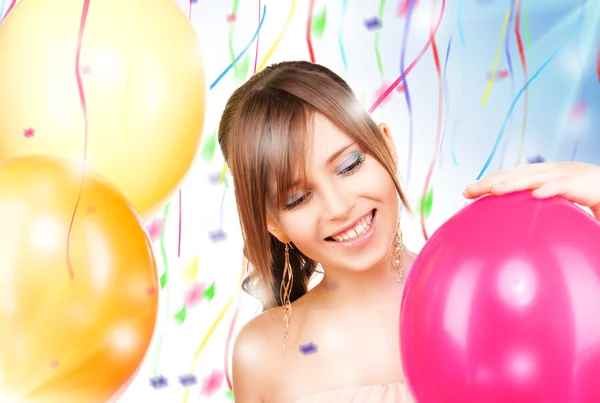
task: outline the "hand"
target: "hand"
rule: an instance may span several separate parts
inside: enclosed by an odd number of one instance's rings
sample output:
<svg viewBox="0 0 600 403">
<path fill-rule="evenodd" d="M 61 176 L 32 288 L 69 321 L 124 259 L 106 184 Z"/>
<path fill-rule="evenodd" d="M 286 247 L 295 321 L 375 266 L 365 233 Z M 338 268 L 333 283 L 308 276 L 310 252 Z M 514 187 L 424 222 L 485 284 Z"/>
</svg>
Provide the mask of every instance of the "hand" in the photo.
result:
<svg viewBox="0 0 600 403">
<path fill-rule="evenodd" d="M 560 196 L 566 199 L 591 209 L 595 217 L 600 221 L 600 166 L 574 162 L 562 162 L 560 163 L 542 163 L 525 165 L 491 174 L 479 181 L 468 186 L 463 192 L 464 197 L 472 199 L 489 194 L 500 195 L 516 191 L 531 190 L 535 198 L 546 198 L 554 196 Z"/>
</svg>

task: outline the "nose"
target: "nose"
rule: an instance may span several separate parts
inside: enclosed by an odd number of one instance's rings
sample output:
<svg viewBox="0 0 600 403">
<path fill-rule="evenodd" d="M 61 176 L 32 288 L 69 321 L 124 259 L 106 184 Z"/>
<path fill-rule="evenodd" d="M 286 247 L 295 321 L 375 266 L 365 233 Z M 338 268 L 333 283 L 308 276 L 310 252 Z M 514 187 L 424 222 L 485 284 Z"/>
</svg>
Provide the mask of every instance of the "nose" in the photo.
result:
<svg viewBox="0 0 600 403">
<path fill-rule="evenodd" d="M 336 186 L 331 183 L 329 183 L 321 189 L 321 193 L 324 206 L 324 214 L 325 218 L 334 221 L 344 221 L 348 219 L 352 210 L 353 204 L 354 203 L 353 198 L 343 191 L 340 186 Z"/>
</svg>

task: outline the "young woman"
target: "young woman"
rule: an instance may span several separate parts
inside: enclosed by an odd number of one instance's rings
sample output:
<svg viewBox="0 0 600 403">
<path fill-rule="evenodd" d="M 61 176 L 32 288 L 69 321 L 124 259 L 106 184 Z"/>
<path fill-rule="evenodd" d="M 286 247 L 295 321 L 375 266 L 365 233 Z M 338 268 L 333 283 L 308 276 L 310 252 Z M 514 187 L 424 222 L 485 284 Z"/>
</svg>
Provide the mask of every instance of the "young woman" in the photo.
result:
<svg viewBox="0 0 600 403">
<path fill-rule="evenodd" d="M 275 64 L 255 75 L 233 93 L 227 104 L 220 123 L 218 140 L 233 177 L 237 204 L 245 242 L 245 254 L 254 270 L 244 284 L 244 289 L 263 300 L 265 311 L 246 325 L 237 337 L 233 357 L 234 392 L 237 403 L 380 402 L 409 402 L 409 396 L 402 373 L 398 337 L 400 300 L 406 275 L 416 255 L 403 247 L 399 216 L 400 203 L 409 208 L 397 174 L 397 155 L 389 128 L 384 124 L 375 124 L 344 80 L 323 66 L 302 61 Z M 492 175 L 465 190 L 464 197 L 475 198 L 486 194 L 531 189 L 540 197 L 559 195 L 591 208 L 600 220 L 600 167 L 577 163 L 530 165 Z M 325 273 L 322 281 L 308 292 L 307 285 L 319 263 Z"/>
</svg>

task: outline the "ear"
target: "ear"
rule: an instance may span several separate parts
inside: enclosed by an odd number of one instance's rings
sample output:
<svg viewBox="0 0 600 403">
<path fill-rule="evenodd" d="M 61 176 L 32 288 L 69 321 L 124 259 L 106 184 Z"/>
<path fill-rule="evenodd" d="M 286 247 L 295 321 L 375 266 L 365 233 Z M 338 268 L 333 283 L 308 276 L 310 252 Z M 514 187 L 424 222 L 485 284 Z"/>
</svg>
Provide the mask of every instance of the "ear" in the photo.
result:
<svg viewBox="0 0 600 403">
<path fill-rule="evenodd" d="M 274 236 L 281 242 L 285 244 L 290 242 L 290 240 L 285 234 L 278 223 L 277 222 L 271 215 L 267 213 L 266 222 L 267 220 L 267 228 L 269 232 L 270 233 Z"/>
<path fill-rule="evenodd" d="M 398 162 L 398 157 L 397 152 L 389 127 L 384 123 L 380 123 L 378 126 L 379 128 L 383 134 L 390 152 L 393 156 L 394 162 L 397 166 Z"/>
</svg>

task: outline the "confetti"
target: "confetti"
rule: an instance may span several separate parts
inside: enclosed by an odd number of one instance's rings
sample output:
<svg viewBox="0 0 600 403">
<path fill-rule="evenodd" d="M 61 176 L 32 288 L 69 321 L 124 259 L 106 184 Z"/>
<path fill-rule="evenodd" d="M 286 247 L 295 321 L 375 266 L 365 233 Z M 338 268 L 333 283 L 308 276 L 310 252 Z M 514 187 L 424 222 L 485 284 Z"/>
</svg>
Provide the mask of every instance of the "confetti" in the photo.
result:
<svg viewBox="0 0 600 403">
<path fill-rule="evenodd" d="M 211 91 L 221 79 L 226 75 L 228 71 L 232 69 L 235 64 L 241 59 L 257 37 L 259 33 L 265 18 L 266 12 L 266 4 L 263 8 L 263 13 L 262 17 L 261 22 L 254 35 L 250 41 L 247 45 L 231 64 L 216 78 L 210 86 Z"/>
<path fill-rule="evenodd" d="M 422 197 L 418 199 L 415 209 L 417 214 L 421 214 L 422 212 L 426 220 L 430 216 L 432 208 L 434 196 L 433 188 L 431 187 L 427 193 L 424 198 Z"/>
<path fill-rule="evenodd" d="M 91 0 L 83 0 L 83 5 L 79 29 L 75 59 L 75 77 L 77 85 L 79 97 L 83 115 L 84 125 L 84 132 L 83 169 L 80 187 L 69 225 L 67 237 L 67 243 L 66 247 L 68 272 L 71 280 L 75 277 L 70 256 L 71 236 L 75 219 L 79 206 L 81 200 L 86 173 L 87 161 L 88 127 L 88 119 L 86 98 L 80 71 L 80 63 L 82 43 L 87 20 L 87 17 Z"/>
<path fill-rule="evenodd" d="M 246 78 L 248 75 L 250 62 L 248 53 L 246 54 L 242 60 L 241 62 L 235 64 L 234 69 L 234 75 L 235 79 L 239 82 L 243 82 L 247 79 Z"/>
<path fill-rule="evenodd" d="M 226 22 L 230 23 L 235 22 L 236 22 L 236 18 L 237 19 L 235 14 L 227 14 L 226 17 Z"/>
<path fill-rule="evenodd" d="M 210 396 L 216 393 L 222 386 L 224 378 L 224 375 L 222 371 L 214 370 L 208 377 L 203 380 L 203 382 L 201 394 L 205 396 Z"/>
<path fill-rule="evenodd" d="M 173 317 L 173 318 L 177 323 L 181 325 L 185 321 L 187 314 L 187 307 L 184 305 Z"/>
<path fill-rule="evenodd" d="M 578 20 L 570 34 L 566 38 L 565 40 L 556 50 L 538 69 L 527 81 L 523 87 L 518 92 L 511 104 L 506 115 L 493 147 L 484 165 L 475 180 L 480 180 L 489 167 L 494 157 L 501 142 L 506 127 L 513 111 L 520 98 L 529 86 L 554 59 L 571 40 L 577 32 L 582 24 L 585 13 L 585 7 L 581 7 L 581 11 Z"/>
<path fill-rule="evenodd" d="M 396 11 L 396 16 L 400 18 L 402 18 L 406 17 L 408 13 L 409 7 L 414 9 L 419 3 L 419 0 L 400 0 Z"/>
<path fill-rule="evenodd" d="M 414 118 L 411 97 L 408 88 L 408 84 L 405 77 L 404 82 L 399 84 L 396 88 L 397 91 L 403 93 L 407 107 L 408 115 L 409 136 L 408 153 L 406 182 L 409 187 L 411 177 L 414 142 Z M 404 30 L 403 37 L 400 60 L 400 71 L 403 76 L 405 73 L 405 58 L 413 12 L 414 4 L 411 0 L 405 0 L 406 8 L 406 21 L 404 25 Z M 401 4 L 403 0 L 400 1 Z"/>
<path fill-rule="evenodd" d="M 148 295 L 152 295 L 155 294 L 157 290 L 156 289 L 155 287 L 148 287 L 146 291 L 147 296 Z"/>
<path fill-rule="evenodd" d="M 161 217 L 156 217 L 147 223 L 145 227 L 152 242 L 159 240 L 162 232 L 163 225 L 163 221 Z"/>
<path fill-rule="evenodd" d="M 220 229 L 217 230 L 209 232 L 209 238 L 214 242 L 218 242 L 223 241 L 227 239 L 227 235 L 224 230 Z"/>
<path fill-rule="evenodd" d="M 312 36 L 320 40 L 324 35 L 325 30 L 327 21 L 327 11 L 325 6 L 323 9 L 312 17 L 311 32 Z"/>
<path fill-rule="evenodd" d="M 57 368 L 60 364 L 61 363 L 57 360 L 53 360 L 52 362 L 51 360 L 50 366 L 53 368 Z"/>
<path fill-rule="evenodd" d="M 542 163 L 546 162 L 545 158 L 539 154 L 535 156 L 530 158 L 527 158 L 527 164 L 531 164 Z"/>
<path fill-rule="evenodd" d="M 217 283 L 213 282 L 210 287 L 209 287 L 203 291 L 203 296 L 206 300 L 210 302 L 214 297 L 216 288 L 216 284 Z"/>
<path fill-rule="evenodd" d="M 195 385 L 198 383 L 196 375 L 192 375 L 190 374 L 188 375 L 179 376 L 179 381 L 182 386 L 187 387 Z"/>
<path fill-rule="evenodd" d="M 0 24 L 5 20 L 7 16 L 11 11 L 15 5 L 16 4 L 16 0 L 12 0 L 9 6 L 4 14 L 0 20 Z"/>
<path fill-rule="evenodd" d="M 36 131 L 32 128 L 28 128 L 24 130 L 24 137 L 26 138 L 30 138 L 34 136 L 35 132 Z"/>
<path fill-rule="evenodd" d="M 569 123 L 572 124 L 579 122 L 584 116 L 585 118 L 587 108 L 586 103 L 582 101 L 578 101 L 575 105 L 571 110 L 569 117 Z"/>
<path fill-rule="evenodd" d="M 423 188 L 422 199 L 422 210 L 420 216 L 421 229 L 425 240 L 427 241 L 429 237 L 426 229 L 425 220 L 425 210 L 424 206 L 427 201 L 431 183 L 441 143 L 442 116 L 443 110 L 443 80 L 440 61 L 435 40 L 435 35 L 438 29 L 434 27 L 434 22 L 432 17 L 429 33 L 429 37 L 431 41 L 432 50 L 438 81 L 438 94 L 437 117 L 436 137 L 433 155 L 428 170 Z M 442 2 L 442 13 L 443 13 L 445 2 Z M 435 1 L 432 6 L 435 11 Z M 431 201 L 433 200 L 433 196 L 431 196 Z"/>
<path fill-rule="evenodd" d="M 228 399 L 232 401 L 234 401 L 234 394 L 232 390 L 231 389 L 227 391 L 226 390 L 225 397 Z"/>
<path fill-rule="evenodd" d="M 390 82 L 385 82 L 375 91 L 374 96 L 374 98 L 377 99 L 383 95 L 388 87 L 390 86 Z M 391 99 L 391 97 L 386 97 L 381 103 L 381 105 L 384 105 L 388 103 Z"/>
<path fill-rule="evenodd" d="M 161 275 L 160 280 L 160 287 L 162 290 L 166 286 L 167 280 L 167 271 L 166 271 Z"/>
<path fill-rule="evenodd" d="M 285 24 L 283 28 L 279 33 L 275 41 L 272 46 L 263 58 L 255 71 L 259 71 L 263 69 L 268 61 L 283 38 L 290 24 L 294 14 L 296 5 L 296 0 L 292 0 L 291 4 Z M 264 20 L 264 14 L 263 17 Z"/>
<path fill-rule="evenodd" d="M 155 389 L 160 389 L 165 387 L 168 386 L 168 380 L 163 376 L 162 375 L 152 378 L 150 378 L 150 385 Z"/>
<path fill-rule="evenodd" d="M 379 106 L 383 101 L 405 78 L 422 58 L 432 43 L 432 35 L 430 35 L 429 39 L 416 57 L 409 65 L 392 84 L 378 100 L 368 109 L 368 113 L 372 114 Z M 445 6 L 446 0 L 442 0 L 441 10 L 436 23 L 433 37 L 437 32 L 441 24 L 444 14 L 445 10 Z"/>
<path fill-rule="evenodd" d="M 202 300 L 204 296 L 204 291 L 206 290 L 206 286 L 200 283 L 196 283 L 186 294 L 184 303 L 187 307 L 192 308 L 198 305 Z"/>
<path fill-rule="evenodd" d="M 379 18 L 375 17 L 374 17 L 369 18 L 364 20 L 364 24 L 367 29 L 371 31 L 372 30 L 381 29 L 382 27 L 382 22 Z"/>
<path fill-rule="evenodd" d="M 299 349 L 302 354 L 307 355 L 317 353 L 318 349 L 316 345 L 313 343 L 312 342 L 302 345 L 299 346 Z"/>
<path fill-rule="evenodd" d="M 217 132 L 215 129 L 204 141 L 200 153 L 200 157 L 203 161 L 207 163 L 211 163 L 214 157 L 217 146 L 218 139 L 217 138 Z"/>
<path fill-rule="evenodd" d="M 184 265 L 183 276 L 187 284 L 192 284 L 196 281 L 199 265 L 199 256 L 197 255 Z"/>
</svg>

